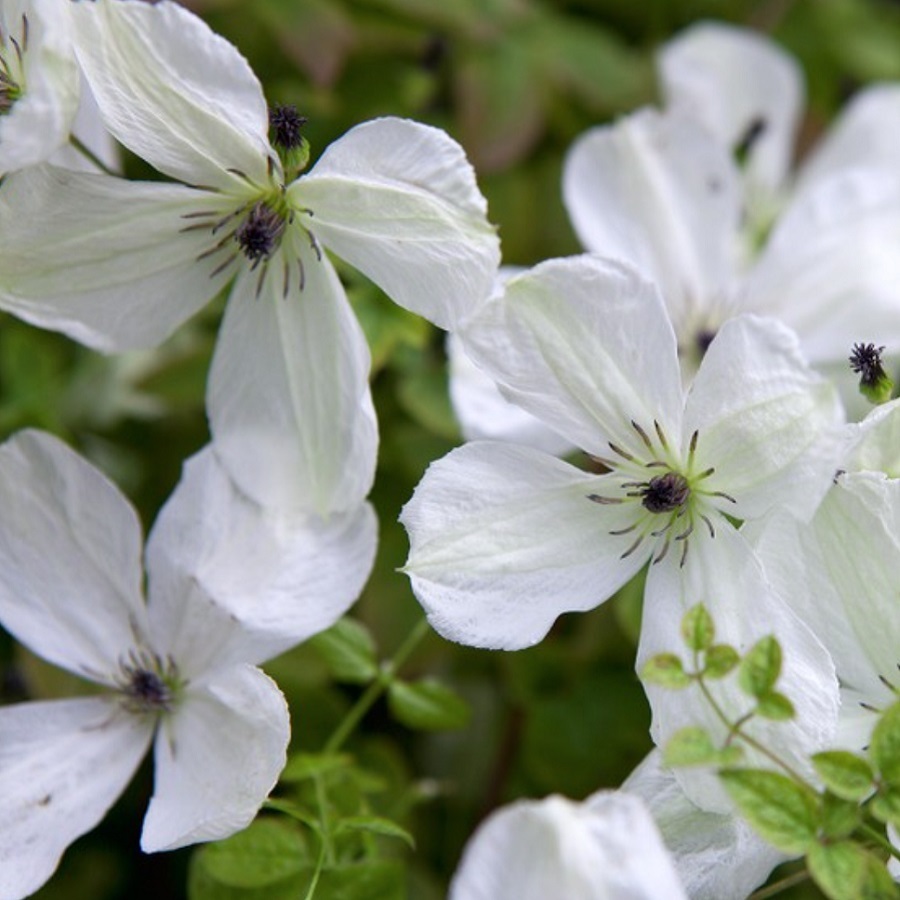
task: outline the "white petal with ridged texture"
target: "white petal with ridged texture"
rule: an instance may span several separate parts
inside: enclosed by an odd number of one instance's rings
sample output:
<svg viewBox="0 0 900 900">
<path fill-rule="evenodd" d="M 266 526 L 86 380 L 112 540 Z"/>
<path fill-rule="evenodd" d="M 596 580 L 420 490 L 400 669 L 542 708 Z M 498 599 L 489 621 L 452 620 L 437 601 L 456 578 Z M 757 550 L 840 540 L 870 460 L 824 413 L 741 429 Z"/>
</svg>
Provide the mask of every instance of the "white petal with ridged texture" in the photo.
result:
<svg viewBox="0 0 900 900">
<path fill-rule="evenodd" d="M 800 118 L 804 96 L 803 73 L 795 60 L 775 43 L 756 30 L 711 22 L 701 22 L 682 31 L 664 45 L 657 59 L 663 90 L 667 104 L 696 116 L 729 149 L 745 151 L 747 172 L 751 180 L 771 191 L 781 186 L 789 171 L 794 141 Z"/>
<path fill-rule="evenodd" d="M 465 349 L 479 367 L 493 377 L 507 397 L 584 450 L 599 456 L 610 455 L 609 440 L 640 458 L 647 450 L 630 422 L 635 421 L 652 435 L 656 420 L 674 444 L 680 439 L 683 400 L 675 337 L 656 288 L 630 268 L 611 260 L 585 255 L 543 263 L 508 282 L 503 297 L 486 305 L 459 334 Z"/>
<path fill-rule="evenodd" d="M 146 632 L 145 608 L 141 592 L 142 534 L 136 513 L 118 489 L 92 466 L 51 435 L 35 431 L 21 431 L 0 447 L 0 619 L 5 627 L 33 651 L 61 667 L 108 682 L 110 675 L 118 670 L 119 655 L 135 644 L 136 636 Z"/>
<path fill-rule="evenodd" d="M 148 542 L 149 614 L 156 644 L 191 666 L 186 677 L 227 662 L 262 662 L 332 625 L 358 598 L 372 568 L 377 540 L 377 521 L 369 503 L 322 520 L 309 514 L 264 509 L 239 492 L 209 447 L 186 463 L 180 484 L 158 516 Z"/>
<path fill-rule="evenodd" d="M 94 827 L 124 790 L 150 744 L 154 720 L 124 712 L 115 698 L 98 697 L 81 699 L 20 704 L 0 707 L 0 791 L 4 800 L 0 806 L 0 899 L 19 900 L 37 890 L 53 874 L 65 849 L 80 836 Z"/>
<path fill-rule="evenodd" d="M 829 487 L 845 446 L 841 409 L 833 386 L 807 366 L 799 351 L 796 336 L 775 320 L 743 315 L 726 323 L 710 346 L 688 396 L 685 408 L 685 434 L 699 433 L 696 455 L 696 471 L 713 468 L 715 473 L 701 483 L 705 490 L 726 492 L 736 503 L 721 497 L 714 501 L 723 511 L 742 519 L 751 519 L 779 506 L 802 518 L 809 518 Z"/>
<path fill-rule="evenodd" d="M 747 733 L 808 777 L 812 777 L 809 754 L 832 747 L 839 707 L 838 685 L 832 660 L 827 650 L 769 583 L 750 545 L 727 521 L 716 522 L 714 539 L 705 529 L 697 528 L 690 539 L 690 547 L 683 567 L 671 555 L 649 570 L 646 583 L 641 636 L 638 651 L 638 672 L 649 657 L 659 653 L 685 653 L 679 630 L 684 613 L 698 603 L 704 603 L 714 622 L 716 643 L 730 644 L 743 655 L 762 637 L 774 635 L 782 648 L 783 664 L 775 689 L 786 695 L 795 707 L 795 718 L 783 722 L 757 717 L 744 725 Z M 706 727 L 717 747 L 729 736 L 715 711 L 699 690 L 677 691 L 645 683 L 652 713 L 651 734 L 657 746 L 663 749 L 674 733 L 687 726 Z M 675 776 L 688 798 L 701 809 L 717 813 L 731 813 L 733 808 L 714 771 L 706 767 L 683 767 L 675 769 Z M 739 687 L 735 677 L 706 682 L 710 692 L 732 723 L 741 718 L 754 703 Z M 772 767 L 772 762 L 745 745 L 745 759 L 750 766 Z"/>
<path fill-rule="evenodd" d="M 187 184 L 233 190 L 247 183 L 229 170 L 238 170 L 257 185 L 268 184 L 268 111 L 259 81 L 236 48 L 214 32 L 199 18 L 172 0 L 150 3 L 139 0 L 96 0 L 71 6 L 77 56 L 110 131 L 123 144 L 160 171 Z"/>
<path fill-rule="evenodd" d="M 0 116 L 0 176 L 46 160 L 67 141 L 79 100 L 79 77 L 71 42 L 68 5 L 48 0 L 5 0 L 0 5 L 0 56 L 5 60 L 7 72 L 24 91 L 9 111 Z M 16 46 L 22 51 L 21 62 Z"/>
<path fill-rule="evenodd" d="M 216 452 L 237 485 L 263 506 L 310 512 L 322 516 L 358 507 L 369 491 L 374 474 L 378 435 L 368 382 L 370 360 L 368 347 L 336 273 L 326 257 L 318 258 L 301 237 L 288 233 L 281 251 L 273 257 L 258 295 L 260 272 L 243 272 L 233 288 L 214 352 L 207 392 L 207 409 Z M 295 262 L 299 257 L 302 275 Z"/>
<path fill-rule="evenodd" d="M 155 740 L 155 774 L 154 793 L 144 823 L 140 846 L 146 852 L 169 850 L 199 842 L 222 839 L 248 826 L 275 785 L 285 762 L 290 730 L 288 709 L 283 695 L 267 675 L 250 665 L 216 670 L 186 688 L 177 708 L 161 724 Z"/>
<path fill-rule="evenodd" d="M 724 148 L 689 117 L 675 113 L 664 115 L 646 108 L 612 125 L 591 129 L 574 142 L 566 157 L 563 176 L 563 198 L 575 230 L 585 249 L 629 263 L 659 286 L 678 334 L 693 332 L 707 315 L 716 314 L 720 289 L 729 283 L 737 263 L 735 237 L 739 228 L 741 201 L 737 172 Z"/>
<path fill-rule="evenodd" d="M 556 794 L 539 801 L 521 800 L 493 812 L 479 827 L 467 845 L 450 888 L 449 900 L 546 900 L 551 897 L 576 900 L 687 900 L 651 816 L 638 798 L 615 792 L 598 792 L 580 804 Z"/>
<path fill-rule="evenodd" d="M 662 752 L 658 749 L 651 752 L 629 776 L 622 785 L 621 791 L 638 796 L 650 811 L 673 860 L 677 874 L 691 900 L 744 900 L 758 887 L 765 882 L 773 868 L 787 858 L 759 836 L 739 814 L 725 815 L 703 811 L 689 800 L 679 785 L 673 771 L 662 767 Z"/>
<path fill-rule="evenodd" d="M 287 189 L 293 204 L 313 210 L 307 226 L 337 255 L 363 272 L 397 303 L 448 329 L 453 329 L 490 295 L 499 264 L 499 242 L 494 229 L 486 219 L 486 202 L 477 187 L 474 172 L 461 147 L 441 130 L 404 119 L 384 118 L 361 124 L 329 146 L 310 173 Z"/>
<path fill-rule="evenodd" d="M 587 499 L 594 491 L 602 493 L 603 480 L 530 448 L 494 442 L 472 442 L 431 465 L 400 517 L 410 536 L 411 553 L 404 569 L 434 628 L 446 638 L 468 645 L 501 649 L 519 649 L 540 642 L 560 613 L 589 610 L 605 600 L 641 567 L 647 552 L 621 557 L 631 541 L 626 537 L 611 537 L 608 532 L 631 524 L 634 513 L 618 505 L 604 506 Z"/>
<path fill-rule="evenodd" d="M 108 352 L 155 346 L 206 303 L 226 284 L 230 273 L 212 274 L 219 263 L 196 258 L 217 241 L 208 230 L 180 233 L 191 220 L 184 217 L 222 203 L 215 195 L 175 185 L 136 182 L 42 165 L 9 176 L 0 187 L 0 229 L 5 237 L 0 246 L 0 306 L 32 323 L 63 332 L 89 346 Z"/>
</svg>

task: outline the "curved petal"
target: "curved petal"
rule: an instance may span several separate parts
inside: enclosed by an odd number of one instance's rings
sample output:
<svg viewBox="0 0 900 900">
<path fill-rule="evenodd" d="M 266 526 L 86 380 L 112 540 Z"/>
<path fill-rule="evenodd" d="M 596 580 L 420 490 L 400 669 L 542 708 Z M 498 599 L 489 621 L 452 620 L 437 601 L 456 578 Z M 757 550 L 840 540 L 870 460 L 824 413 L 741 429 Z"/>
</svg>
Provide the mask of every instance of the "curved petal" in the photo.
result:
<svg viewBox="0 0 900 900">
<path fill-rule="evenodd" d="M 191 669 L 182 673 L 189 677 L 226 662 L 260 663 L 332 625 L 357 600 L 372 568 L 377 540 L 377 521 L 368 503 L 324 521 L 312 515 L 264 509 L 240 493 L 225 473 L 210 446 L 186 463 L 180 484 L 158 516 L 148 541 L 149 615 L 156 645 L 167 649 L 177 661 L 185 660 Z"/>
<path fill-rule="evenodd" d="M 729 149 L 744 151 L 749 179 L 771 191 L 781 186 L 789 170 L 793 146 L 802 110 L 804 88 L 802 71 L 794 59 L 760 32 L 715 22 L 702 22 L 685 29 L 664 45 L 657 59 L 663 92 L 669 106 L 687 111 L 700 118 L 705 126 Z"/>
<path fill-rule="evenodd" d="M 608 440 L 639 456 L 647 451 L 631 424 L 634 420 L 652 433 L 655 420 L 677 444 L 681 433 L 682 393 L 675 338 L 656 289 L 627 267 L 610 260 L 585 255 L 543 263 L 508 283 L 502 299 L 488 304 L 460 333 L 465 350 L 479 367 L 496 380 L 505 396 L 586 451 L 603 457 L 609 454 Z"/>
<path fill-rule="evenodd" d="M 741 201 L 737 172 L 725 150 L 689 117 L 676 113 L 665 115 L 645 108 L 611 126 L 592 129 L 577 139 L 567 154 L 563 175 L 563 198 L 573 226 L 586 249 L 627 262 L 659 286 L 679 335 L 693 332 L 706 317 L 715 313 L 721 289 L 729 283 L 735 268 Z"/>
<path fill-rule="evenodd" d="M 212 672 L 207 679 L 190 685 L 175 712 L 160 724 L 155 743 L 155 778 L 154 793 L 144 821 L 140 847 L 146 852 L 169 850 L 199 842 L 222 839 L 248 826 L 275 784 L 285 763 L 290 726 L 287 704 L 276 684 L 262 671 L 251 666 L 237 666 Z"/>
<path fill-rule="evenodd" d="M 544 900 L 553 896 L 570 900 L 657 900 L 662 897 L 672 900 L 687 900 L 670 859 L 649 813 L 638 798 L 615 792 L 598 792 L 580 804 L 555 794 L 541 801 L 521 800 L 493 812 L 479 827 L 467 845 L 450 888 L 449 900 Z"/>
<path fill-rule="evenodd" d="M 152 740 L 153 720 L 123 713 L 112 698 L 96 697 L 83 699 L 22 704 L 0 707 L 0 791 L 4 800 L 0 809 L 0 897 L 19 898 L 32 894 L 52 876 L 66 847 L 97 825 L 128 784 Z"/>
<path fill-rule="evenodd" d="M 96 0 L 71 6 L 77 56 L 110 131 L 122 143 L 161 172 L 189 184 L 227 189 L 243 186 L 246 181 L 228 170 L 237 170 L 257 185 L 267 184 L 270 149 L 268 141 L 268 113 L 261 86 L 243 56 L 232 45 L 212 31 L 201 19 L 171 0 L 149 4 L 140 0 Z"/>
<path fill-rule="evenodd" d="M 621 790 L 641 798 L 651 813 L 673 860 L 677 874 L 691 900 L 744 900 L 759 886 L 765 882 L 774 867 L 788 858 L 758 836 L 740 815 L 725 815 L 707 812 L 694 805 L 680 787 L 673 771 L 662 767 L 662 752 L 657 749 L 651 752 L 623 783 Z"/>
<path fill-rule="evenodd" d="M 42 165 L 6 177 L 0 190 L 0 306 L 39 326 L 58 330 L 98 350 L 109 351 L 155 346 L 213 297 L 231 276 L 227 272 L 214 275 L 215 265 L 196 261 L 216 240 L 208 231 L 185 231 L 185 217 L 218 203 L 214 195 L 178 186 L 136 182 Z"/>
<path fill-rule="evenodd" d="M 105 167 L 107 171 L 121 173 L 122 167 L 120 147 L 104 125 L 99 108 L 83 76 L 79 74 L 81 85 L 80 100 L 72 127 L 72 133 Z M 102 171 L 91 159 L 70 143 L 62 147 L 48 161 L 55 165 L 80 171 L 95 172 Z"/>
<path fill-rule="evenodd" d="M 458 336 L 450 333 L 445 344 L 449 365 L 449 392 L 452 405 L 466 440 L 497 439 L 523 444 L 553 455 L 565 455 L 575 449 L 573 445 L 529 413 L 504 398 L 494 382 L 469 359 Z"/>
<path fill-rule="evenodd" d="M 540 642 L 560 613 L 590 609 L 600 604 L 631 577 L 646 560 L 646 553 L 635 553 L 622 559 L 622 543 L 608 538 L 609 531 L 623 526 L 622 507 L 600 505 L 588 499 L 602 480 L 529 448 L 500 443 L 472 442 L 431 465 L 400 517 L 410 536 L 411 553 L 404 569 L 433 627 L 446 638 L 468 645 L 501 649 L 519 649 Z"/>
<path fill-rule="evenodd" d="M 860 91 L 848 101 L 827 133 L 803 164 L 795 191 L 799 193 L 812 189 L 828 178 L 862 166 L 882 169 L 886 171 L 895 170 L 900 153 L 900 130 L 895 126 L 900 119 L 900 85 L 892 82 L 872 85 Z"/>
<path fill-rule="evenodd" d="M 722 491 L 737 502 L 720 499 L 717 504 L 728 513 L 742 519 L 754 518 L 777 506 L 805 519 L 810 517 L 830 485 L 844 449 L 845 435 L 841 428 L 841 410 L 834 387 L 807 366 L 799 352 L 795 335 L 773 320 L 744 315 L 726 323 L 711 344 L 689 394 L 685 409 L 685 435 L 698 431 L 696 470 L 715 469 L 704 485 L 710 492 Z"/>
<path fill-rule="evenodd" d="M 847 471 L 868 471 L 881 472 L 893 479 L 900 478 L 900 399 L 896 399 L 873 408 L 862 422 L 851 426 L 851 447 L 841 467 Z"/>
<path fill-rule="evenodd" d="M 141 590 L 142 531 L 135 512 L 117 488 L 96 469 L 48 433 L 21 431 L 0 448 L 0 621 L 19 640 L 47 660 L 75 672 L 102 681 L 118 670 L 119 656 L 133 646 L 137 637 L 145 633 L 145 611 Z"/>
<path fill-rule="evenodd" d="M 263 506 L 311 512 L 326 517 L 331 513 L 357 508 L 369 491 L 373 478 L 377 448 L 377 425 L 368 386 L 369 350 L 336 273 L 327 258 L 318 259 L 310 248 L 288 234 L 282 250 L 271 261 L 260 289 L 258 274 L 247 271 L 237 278 L 220 331 L 211 367 L 207 395 L 208 416 L 217 454 L 240 488 Z M 294 266 L 298 258 L 302 277 Z"/>
<path fill-rule="evenodd" d="M 5 115 L 0 115 L 0 175 L 42 162 L 67 141 L 78 104 L 79 75 L 71 42 L 68 5 L 48 0 L 7 0 L 0 9 L 0 53 L 15 70 L 17 59 L 9 40 L 14 39 L 23 50 L 24 69 L 20 76 L 25 91 Z M 27 16 L 27 27 L 22 23 Z"/>
<path fill-rule="evenodd" d="M 308 227 L 337 255 L 364 273 L 399 304 L 450 330 L 488 298 L 499 264 L 499 241 L 486 216 L 486 202 L 477 187 L 474 172 L 461 147 L 440 129 L 401 119 L 381 118 L 355 127 L 326 150 L 310 173 L 287 190 L 292 203 L 314 211 Z"/>
<path fill-rule="evenodd" d="M 821 181 L 791 204 L 778 223 L 743 288 L 745 310 L 777 317 L 795 330 L 800 337 L 805 355 L 815 364 L 838 362 L 844 365 L 853 341 L 873 341 L 894 348 L 900 343 L 900 304 L 895 287 L 900 280 L 900 256 L 895 252 L 900 240 L 900 181 L 895 172 L 856 169 Z"/>
<path fill-rule="evenodd" d="M 832 746 L 839 708 L 838 684 L 831 656 L 813 633 L 794 613 L 765 577 L 762 568 L 747 541 L 724 520 L 717 525 L 714 539 L 703 529 L 694 533 L 684 567 L 669 557 L 650 567 L 645 588 L 643 620 L 638 655 L 638 670 L 649 657 L 662 652 L 682 652 L 680 625 L 685 611 L 700 601 L 706 605 L 714 621 L 716 643 L 728 643 L 743 654 L 760 638 L 773 634 L 783 649 L 783 664 L 776 688 L 793 702 L 796 716 L 787 722 L 755 718 L 744 726 L 748 734 L 800 771 L 812 776 L 809 754 Z M 719 746 L 729 735 L 709 703 L 698 690 L 672 691 L 645 683 L 652 714 L 651 733 L 657 746 L 663 747 L 675 732 L 686 726 L 704 726 Z M 728 814 L 733 808 L 713 771 L 701 766 L 675 769 L 675 776 L 688 798 L 703 810 Z M 750 702 L 733 677 L 707 683 L 710 692 L 731 721 L 736 721 L 748 711 Z M 770 761 L 745 746 L 747 763 L 752 766 L 772 767 Z"/>
</svg>

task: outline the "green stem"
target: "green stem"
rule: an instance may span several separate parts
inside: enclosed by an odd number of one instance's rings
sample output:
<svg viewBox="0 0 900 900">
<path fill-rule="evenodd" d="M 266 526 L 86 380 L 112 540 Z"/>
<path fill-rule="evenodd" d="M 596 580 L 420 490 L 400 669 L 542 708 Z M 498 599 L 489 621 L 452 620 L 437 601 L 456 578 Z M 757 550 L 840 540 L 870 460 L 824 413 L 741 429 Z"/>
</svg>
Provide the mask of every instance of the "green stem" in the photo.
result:
<svg viewBox="0 0 900 900">
<path fill-rule="evenodd" d="M 377 676 L 367 688 L 337 727 L 324 746 L 323 753 L 328 754 L 335 753 L 344 743 L 362 719 L 389 686 L 395 673 L 429 630 L 428 621 L 423 618 L 416 625 L 389 661 L 383 663 Z"/>
<path fill-rule="evenodd" d="M 864 835 L 896 859 L 900 860 L 900 851 L 876 830 L 869 825 L 863 824 L 857 829 Z"/>
<path fill-rule="evenodd" d="M 765 900 L 778 894 L 796 885 L 809 880 L 809 874 L 806 868 L 785 877 L 770 885 L 762 888 L 749 895 L 748 900 Z"/>
<path fill-rule="evenodd" d="M 325 846 L 323 841 L 315 871 L 304 900 L 313 900 L 320 876 L 323 870 L 325 861 Z"/>
<path fill-rule="evenodd" d="M 109 167 L 78 138 L 72 133 L 69 138 L 71 145 L 104 173 L 114 177 L 118 177 L 118 173 L 114 171 Z"/>
</svg>

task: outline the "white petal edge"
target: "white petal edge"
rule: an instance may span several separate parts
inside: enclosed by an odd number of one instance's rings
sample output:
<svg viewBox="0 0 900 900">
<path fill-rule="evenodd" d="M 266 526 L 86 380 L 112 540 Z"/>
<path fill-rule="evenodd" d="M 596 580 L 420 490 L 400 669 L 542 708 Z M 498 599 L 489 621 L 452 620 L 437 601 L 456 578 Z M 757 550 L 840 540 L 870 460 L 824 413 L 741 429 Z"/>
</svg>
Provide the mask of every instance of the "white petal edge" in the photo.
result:
<svg viewBox="0 0 900 900">
<path fill-rule="evenodd" d="M 128 784 L 151 742 L 154 721 L 125 713 L 113 698 L 96 697 L 80 699 L 19 704 L 0 708 L 0 790 L 4 799 L 0 811 L 0 899 L 17 900 L 33 893 L 52 876 L 66 847 L 97 825 Z"/>
<path fill-rule="evenodd" d="M 144 821 L 140 847 L 146 852 L 169 850 L 199 842 L 222 839 L 247 827 L 274 786 L 285 763 L 290 724 L 286 701 L 275 683 L 260 670 L 248 665 L 215 670 L 204 679 L 188 686 L 178 708 L 160 725 L 155 742 L 155 790 Z"/>
</svg>

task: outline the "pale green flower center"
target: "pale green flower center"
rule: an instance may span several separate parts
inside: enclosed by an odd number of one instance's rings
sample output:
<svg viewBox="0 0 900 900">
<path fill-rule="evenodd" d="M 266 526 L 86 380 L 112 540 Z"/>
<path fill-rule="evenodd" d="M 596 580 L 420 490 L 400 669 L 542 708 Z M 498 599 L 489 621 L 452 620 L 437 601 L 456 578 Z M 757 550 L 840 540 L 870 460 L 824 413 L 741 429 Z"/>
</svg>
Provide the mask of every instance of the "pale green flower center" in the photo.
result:
<svg viewBox="0 0 900 900">
<path fill-rule="evenodd" d="M 28 45 L 28 17 L 23 14 L 18 36 L 0 28 L 0 115 L 8 114 L 24 92 L 24 58 Z"/>
</svg>

